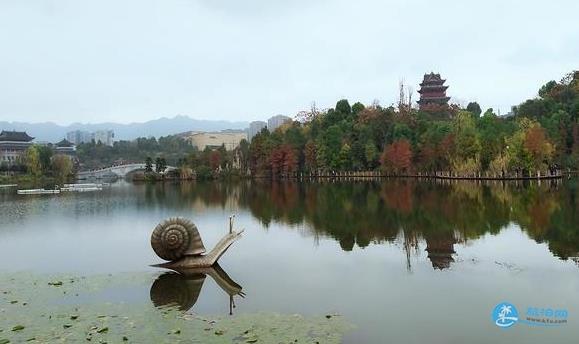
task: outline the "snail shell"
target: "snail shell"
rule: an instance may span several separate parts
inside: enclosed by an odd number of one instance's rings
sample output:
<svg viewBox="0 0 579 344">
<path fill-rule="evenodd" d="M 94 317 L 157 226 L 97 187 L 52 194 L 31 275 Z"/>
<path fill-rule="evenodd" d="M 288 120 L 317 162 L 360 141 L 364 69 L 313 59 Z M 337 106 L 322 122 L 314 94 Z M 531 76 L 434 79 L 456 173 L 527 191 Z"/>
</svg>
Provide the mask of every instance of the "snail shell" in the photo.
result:
<svg viewBox="0 0 579 344">
<path fill-rule="evenodd" d="M 162 259 L 170 261 L 176 260 L 188 255 L 200 255 L 206 252 L 197 228 L 191 221 L 183 218 L 169 218 L 156 226 L 151 236 L 151 245 L 156 254 Z"/>
</svg>

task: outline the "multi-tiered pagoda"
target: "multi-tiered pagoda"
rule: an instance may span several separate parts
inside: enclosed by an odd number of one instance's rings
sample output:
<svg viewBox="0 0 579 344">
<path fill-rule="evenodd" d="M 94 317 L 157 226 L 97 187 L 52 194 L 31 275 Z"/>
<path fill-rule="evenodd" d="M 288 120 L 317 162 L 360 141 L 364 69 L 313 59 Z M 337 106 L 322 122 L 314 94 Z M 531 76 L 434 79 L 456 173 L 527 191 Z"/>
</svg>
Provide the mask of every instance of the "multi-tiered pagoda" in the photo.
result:
<svg viewBox="0 0 579 344">
<path fill-rule="evenodd" d="M 434 104 L 443 105 L 447 105 L 450 98 L 446 96 L 446 91 L 448 87 L 444 85 L 446 80 L 440 78 L 440 74 L 431 73 L 429 74 L 425 74 L 422 83 L 420 84 L 421 88 L 418 92 L 420 93 L 420 100 L 417 101 L 421 108 L 428 105 Z"/>
</svg>

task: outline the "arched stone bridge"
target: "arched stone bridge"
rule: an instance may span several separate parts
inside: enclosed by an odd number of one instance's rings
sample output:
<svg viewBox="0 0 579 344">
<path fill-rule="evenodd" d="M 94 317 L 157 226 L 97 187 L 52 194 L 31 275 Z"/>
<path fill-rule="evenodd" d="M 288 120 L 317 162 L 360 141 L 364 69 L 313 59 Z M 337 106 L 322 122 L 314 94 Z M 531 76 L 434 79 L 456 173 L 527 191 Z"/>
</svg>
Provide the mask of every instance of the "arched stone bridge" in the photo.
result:
<svg viewBox="0 0 579 344">
<path fill-rule="evenodd" d="M 99 169 L 86 171 L 81 171 L 77 173 L 77 179 L 90 179 L 94 178 L 98 179 L 107 178 L 123 178 L 127 176 L 127 174 L 137 171 L 142 170 L 144 171 L 146 165 L 143 163 L 137 163 L 133 164 L 117 165 Z M 176 168 L 172 166 L 167 166 L 164 172 L 175 170 Z"/>
</svg>

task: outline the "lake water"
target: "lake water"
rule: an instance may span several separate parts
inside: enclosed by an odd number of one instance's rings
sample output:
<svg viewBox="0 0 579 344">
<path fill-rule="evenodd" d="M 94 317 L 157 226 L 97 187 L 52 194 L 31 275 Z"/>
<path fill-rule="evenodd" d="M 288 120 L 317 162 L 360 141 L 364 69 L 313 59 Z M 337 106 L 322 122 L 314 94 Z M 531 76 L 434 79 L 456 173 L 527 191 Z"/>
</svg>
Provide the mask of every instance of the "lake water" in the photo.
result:
<svg viewBox="0 0 579 344">
<path fill-rule="evenodd" d="M 421 182 L 410 180 L 386 180 L 379 182 L 274 183 L 261 182 L 134 185 L 121 181 L 98 193 L 66 194 L 55 196 L 18 196 L 5 190 L 0 195 L 0 272 L 9 273 L 20 271 L 43 274 L 98 275 L 120 275 L 144 272 L 152 275 L 155 283 L 128 285 L 99 294 L 97 302 L 163 303 L 164 298 L 175 300 L 174 290 L 185 290 L 182 308 L 196 314 L 230 314 L 229 297 L 211 277 L 192 282 L 149 265 L 162 262 L 150 248 L 150 233 L 159 222 L 167 217 L 180 216 L 191 219 L 200 230 L 205 245 L 209 250 L 228 230 L 228 216 L 235 214 L 235 228 L 245 229 L 242 239 L 234 244 L 219 261 L 221 268 L 243 291 L 246 297 L 234 296 L 233 316 L 264 311 L 309 316 L 339 314 L 356 327 L 344 333 L 343 341 L 347 343 L 576 343 L 579 335 L 579 206 L 576 180 L 519 183 Z M 555 318 L 545 310 L 566 310 L 566 323 L 556 326 L 533 326 L 520 322 L 508 329 L 497 328 L 491 316 L 494 307 L 504 300 L 515 305 L 522 320 L 530 309 L 544 310 L 543 318 Z"/>
</svg>

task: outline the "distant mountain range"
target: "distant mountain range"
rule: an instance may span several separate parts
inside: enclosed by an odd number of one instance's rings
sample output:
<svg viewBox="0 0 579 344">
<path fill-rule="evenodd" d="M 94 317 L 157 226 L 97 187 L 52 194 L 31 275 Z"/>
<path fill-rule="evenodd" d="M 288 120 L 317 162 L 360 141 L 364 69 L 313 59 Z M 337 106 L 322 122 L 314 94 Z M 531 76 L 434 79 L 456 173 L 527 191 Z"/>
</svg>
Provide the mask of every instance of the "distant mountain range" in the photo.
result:
<svg viewBox="0 0 579 344">
<path fill-rule="evenodd" d="M 39 123 L 12 122 L 0 121 L 0 130 L 8 130 L 25 131 L 37 141 L 57 142 L 65 138 L 67 132 L 75 130 L 81 130 L 91 132 L 99 130 L 113 130 L 115 134 L 115 140 L 131 140 L 140 137 L 148 137 L 152 136 L 157 137 L 177 134 L 189 131 L 218 131 L 228 129 L 244 129 L 248 127 L 248 122 L 235 122 L 216 120 L 201 120 L 195 119 L 185 116 L 177 116 L 172 118 L 162 118 L 141 123 L 120 124 L 116 123 L 104 123 L 88 124 L 76 123 L 66 126 L 62 126 L 51 122 Z"/>
</svg>

